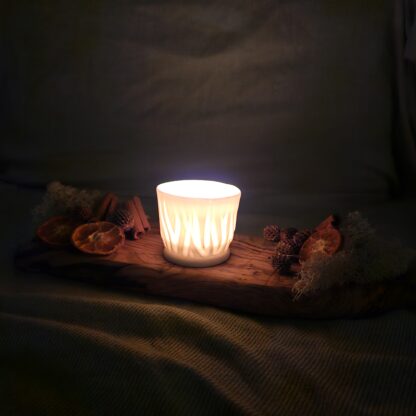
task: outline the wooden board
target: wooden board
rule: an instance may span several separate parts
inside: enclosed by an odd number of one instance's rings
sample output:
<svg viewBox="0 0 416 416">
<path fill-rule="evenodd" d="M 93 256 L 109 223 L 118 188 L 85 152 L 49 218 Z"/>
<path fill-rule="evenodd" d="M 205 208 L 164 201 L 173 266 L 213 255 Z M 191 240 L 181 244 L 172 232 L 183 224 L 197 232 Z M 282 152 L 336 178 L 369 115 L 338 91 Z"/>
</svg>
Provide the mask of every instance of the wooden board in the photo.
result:
<svg viewBox="0 0 416 416">
<path fill-rule="evenodd" d="M 416 279 L 404 276 L 394 280 L 370 285 L 353 285 L 329 290 L 314 297 L 294 301 L 292 292 L 293 278 L 278 275 L 273 272 L 269 258 L 273 252 L 273 244 L 256 237 L 236 235 L 231 247 L 232 255 L 225 264 L 207 268 L 186 268 L 167 263 L 162 254 L 163 245 L 157 227 L 137 241 L 129 241 L 116 253 L 107 257 L 95 257 L 79 253 L 75 249 L 59 250 L 52 250 L 37 242 L 32 242 L 20 248 L 15 257 L 16 266 L 27 271 L 37 271 L 81 281 L 114 289 L 121 289 L 132 292 L 177 298 L 239 311 L 273 316 L 288 317 L 323 318 L 356 317 L 397 308 L 412 307 L 416 306 Z"/>
</svg>

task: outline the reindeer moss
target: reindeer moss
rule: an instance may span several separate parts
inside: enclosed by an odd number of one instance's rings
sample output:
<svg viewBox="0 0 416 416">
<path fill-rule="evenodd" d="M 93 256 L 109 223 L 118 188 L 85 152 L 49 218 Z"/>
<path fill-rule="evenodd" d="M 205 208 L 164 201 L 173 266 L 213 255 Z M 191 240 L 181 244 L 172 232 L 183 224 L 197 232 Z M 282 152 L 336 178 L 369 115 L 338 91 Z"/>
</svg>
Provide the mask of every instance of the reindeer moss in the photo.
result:
<svg viewBox="0 0 416 416">
<path fill-rule="evenodd" d="M 49 184 L 41 202 L 33 211 L 33 215 L 35 223 L 39 223 L 52 216 L 57 215 L 64 215 L 69 213 L 76 208 L 88 208 L 93 209 L 102 197 L 103 193 L 97 190 L 92 190 L 80 189 L 70 186 L 64 185 L 58 181 L 54 181 Z"/>
<path fill-rule="evenodd" d="M 344 239 L 343 249 L 332 256 L 315 255 L 303 264 L 299 277 L 293 288 L 295 298 L 312 295 L 335 286 L 339 286 L 351 282 L 363 284 L 397 278 L 407 272 L 412 261 L 416 255 L 416 251 L 403 247 L 399 242 L 387 240 L 378 237 L 366 219 L 358 212 L 353 212 L 348 215 L 341 228 Z"/>
</svg>

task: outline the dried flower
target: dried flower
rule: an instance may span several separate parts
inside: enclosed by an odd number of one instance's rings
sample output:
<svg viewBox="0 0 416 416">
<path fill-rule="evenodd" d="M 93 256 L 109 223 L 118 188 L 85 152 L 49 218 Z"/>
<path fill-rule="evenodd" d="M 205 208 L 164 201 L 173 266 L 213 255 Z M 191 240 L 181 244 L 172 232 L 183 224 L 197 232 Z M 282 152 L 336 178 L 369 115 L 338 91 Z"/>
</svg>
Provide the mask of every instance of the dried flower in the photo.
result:
<svg viewBox="0 0 416 416">
<path fill-rule="evenodd" d="M 280 240 L 276 245 L 275 249 L 276 253 L 281 254 L 292 255 L 297 254 L 297 248 L 294 242 L 290 240 Z"/>
<path fill-rule="evenodd" d="M 270 241 L 276 242 L 280 240 L 280 234 L 281 230 L 279 226 L 277 225 L 268 225 L 264 228 L 263 233 L 264 239 Z"/>
<path fill-rule="evenodd" d="M 34 208 L 33 212 L 34 222 L 39 223 L 52 216 L 69 214 L 80 208 L 88 208 L 92 210 L 103 195 L 102 191 L 94 190 L 79 189 L 71 186 L 67 186 L 57 181 L 55 181 L 48 184 L 46 192 L 40 204 Z"/>
<path fill-rule="evenodd" d="M 283 274 L 288 274 L 290 270 L 290 266 L 292 262 L 292 260 L 291 256 L 283 254 L 275 254 L 272 258 L 272 266 L 278 273 Z"/>
<path fill-rule="evenodd" d="M 344 239 L 344 249 L 332 256 L 314 255 L 303 264 L 299 275 L 299 279 L 295 284 L 293 290 L 296 298 L 328 289 L 334 286 L 340 286 L 348 282 L 354 282 L 362 284 L 396 278 L 405 273 L 416 255 L 416 251 L 404 247 L 397 242 L 394 242 L 377 237 L 373 229 L 365 218 L 358 212 L 353 212 L 348 215 L 341 229 Z"/>
<path fill-rule="evenodd" d="M 280 236 L 281 240 L 291 240 L 297 232 L 298 230 L 292 226 L 281 231 Z"/>
<path fill-rule="evenodd" d="M 297 248 L 299 250 L 312 233 L 309 229 L 305 229 L 297 232 L 296 233 L 293 237 L 293 241 Z"/>
</svg>

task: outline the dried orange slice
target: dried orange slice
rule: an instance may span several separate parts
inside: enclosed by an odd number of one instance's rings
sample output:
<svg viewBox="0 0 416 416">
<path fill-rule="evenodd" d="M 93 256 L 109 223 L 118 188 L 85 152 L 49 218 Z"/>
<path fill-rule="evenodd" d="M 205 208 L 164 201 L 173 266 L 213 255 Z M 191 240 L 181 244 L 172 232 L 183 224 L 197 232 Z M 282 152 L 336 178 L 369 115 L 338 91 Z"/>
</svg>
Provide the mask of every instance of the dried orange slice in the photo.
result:
<svg viewBox="0 0 416 416">
<path fill-rule="evenodd" d="M 338 221 L 338 217 L 333 214 L 332 214 L 329 216 L 316 227 L 315 230 L 318 231 L 323 230 L 329 227 L 333 227 L 337 225 Z"/>
<path fill-rule="evenodd" d="M 328 226 L 324 229 L 319 230 L 314 233 L 306 240 L 301 249 L 299 254 L 299 258 L 302 263 L 318 253 L 323 255 L 330 256 L 334 254 L 341 248 L 342 240 L 342 236 L 339 230 L 331 226 Z"/>
<path fill-rule="evenodd" d="M 114 253 L 123 243 L 124 245 L 125 237 L 123 231 L 117 226 L 109 222 L 95 222 L 78 226 L 72 234 L 71 239 L 72 243 L 76 248 L 85 253 L 97 255 L 108 255 Z"/>
<path fill-rule="evenodd" d="M 71 236 L 74 230 L 81 222 L 71 217 L 63 216 L 56 216 L 49 219 L 38 227 L 36 234 L 41 241 L 48 245 L 52 247 L 64 247 L 70 245 L 71 241 Z"/>
</svg>

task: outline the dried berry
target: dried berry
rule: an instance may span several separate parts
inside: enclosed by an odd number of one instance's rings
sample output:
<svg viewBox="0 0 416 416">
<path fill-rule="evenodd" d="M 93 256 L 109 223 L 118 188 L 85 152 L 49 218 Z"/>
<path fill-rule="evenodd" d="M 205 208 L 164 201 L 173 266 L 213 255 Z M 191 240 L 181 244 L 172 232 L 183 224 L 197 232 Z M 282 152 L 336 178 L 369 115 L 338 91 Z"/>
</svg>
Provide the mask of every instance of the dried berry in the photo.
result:
<svg viewBox="0 0 416 416">
<path fill-rule="evenodd" d="M 117 208 L 111 218 L 111 222 L 119 226 L 123 231 L 127 231 L 131 229 L 134 225 L 134 216 L 132 212 L 128 209 L 123 207 L 119 207 L 121 208 Z"/>
<path fill-rule="evenodd" d="M 281 231 L 280 236 L 281 240 L 291 240 L 298 230 L 292 226 Z"/>
<path fill-rule="evenodd" d="M 276 249 L 276 254 L 293 255 L 297 254 L 297 248 L 294 242 L 290 240 L 281 240 L 276 244 L 275 251 Z"/>
<path fill-rule="evenodd" d="M 277 225 L 269 225 L 264 228 L 263 233 L 264 239 L 269 241 L 278 242 L 280 239 L 280 234 L 281 230 L 279 226 Z"/>
<path fill-rule="evenodd" d="M 294 235 L 292 240 L 297 247 L 297 249 L 300 249 L 304 243 L 309 237 L 312 233 L 309 229 L 304 229 L 299 231 Z"/>
<path fill-rule="evenodd" d="M 290 271 L 291 260 L 290 256 L 282 254 L 277 254 L 272 257 L 272 267 L 280 274 L 288 274 Z"/>
</svg>

